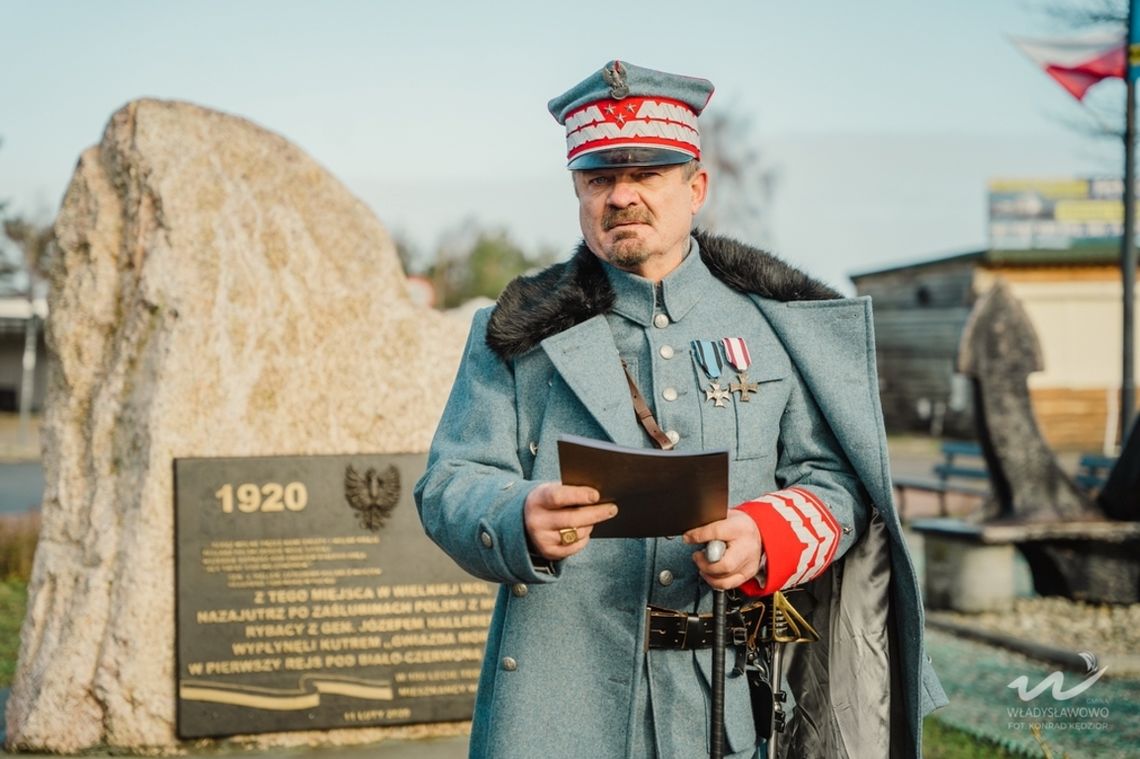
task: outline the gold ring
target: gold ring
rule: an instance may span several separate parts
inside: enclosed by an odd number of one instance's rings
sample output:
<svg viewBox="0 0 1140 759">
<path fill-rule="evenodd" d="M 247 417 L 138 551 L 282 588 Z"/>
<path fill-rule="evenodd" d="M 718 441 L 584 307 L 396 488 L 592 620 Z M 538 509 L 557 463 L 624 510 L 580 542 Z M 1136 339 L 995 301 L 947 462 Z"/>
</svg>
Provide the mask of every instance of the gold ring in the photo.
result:
<svg viewBox="0 0 1140 759">
<path fill-rule="evenodd" d="M 562 545 L 571 545 L 578 541 L 579 537 L 577 530 L 572 527 L 559 529 L 560 541 Z"/>
</svg>

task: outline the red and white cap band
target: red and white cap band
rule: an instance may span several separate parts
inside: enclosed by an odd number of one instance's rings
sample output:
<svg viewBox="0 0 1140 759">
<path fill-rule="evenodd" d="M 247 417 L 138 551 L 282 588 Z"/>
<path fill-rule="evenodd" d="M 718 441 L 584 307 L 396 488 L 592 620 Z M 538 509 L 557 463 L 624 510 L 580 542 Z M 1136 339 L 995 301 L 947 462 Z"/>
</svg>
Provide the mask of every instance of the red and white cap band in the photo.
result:
<svg viewBox="0 0 1140 759">
<path fill-rule="evenodd" d="M 568 161 L 595 151 L 629 147 L 662 148 L 683 153 L 695 159 L 700 159 L 700 140 L 697 125 L 697 115 L 684 103 L 666 98 L 626 97 L 622 99 L 604 99 L 590 103 L 569 114 L 566 118 Z"/>
<path fill-rule="evenodd" d="M 835 556 L 841 533 L 841 527 L 829 510 L 815 494 L 803 487 L 794 487 L 772 493 L 740 505 L 738 509 L 748 514 L 756 523 L 761 535 L 767 571 L 763 584 L 755 580 L 747 581 L 740 589 L 747 594 L 757 596 L 800 585 L 817 577 L 830 565 Z"/>
</svg>

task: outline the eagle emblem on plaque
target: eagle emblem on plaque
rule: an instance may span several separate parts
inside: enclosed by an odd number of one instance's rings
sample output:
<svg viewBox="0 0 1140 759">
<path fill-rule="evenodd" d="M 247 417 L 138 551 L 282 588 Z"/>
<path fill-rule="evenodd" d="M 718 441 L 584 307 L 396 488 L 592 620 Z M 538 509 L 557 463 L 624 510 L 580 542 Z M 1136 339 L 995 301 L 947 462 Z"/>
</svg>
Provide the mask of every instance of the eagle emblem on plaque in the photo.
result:
<svg viewBox="0 0 1140 759">
<path fill-rule="evenodd" d="M 378 532 L 391 514 L 399 499 L 401 486 L 399 470 L 392 464 L 381 470 L 371 466 L 362 474 L 350 463 L 345 470 L 344 490 L 347 503 L 353 510 L 361 527 L 372 532 Z"/>
</svg>

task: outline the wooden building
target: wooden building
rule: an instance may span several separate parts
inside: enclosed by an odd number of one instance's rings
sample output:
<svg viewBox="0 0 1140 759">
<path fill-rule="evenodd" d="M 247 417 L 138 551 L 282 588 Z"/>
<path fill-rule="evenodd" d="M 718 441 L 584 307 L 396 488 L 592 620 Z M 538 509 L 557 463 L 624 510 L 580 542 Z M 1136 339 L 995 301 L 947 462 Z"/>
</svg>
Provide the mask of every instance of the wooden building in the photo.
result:
<svg viewBox="0 0 1140 759">
<path fill-rule="evenodd" d="M 972 389 L 968 380 L 955 372 L 958 341 L 974 302 L 1000 278 L 1008 282 L 1035 326 L 1045 362 L 1044 370 L 1030 376 L 1029 385 L 1039 424 L 1047 440 L 1058 449 L 1104 450 L 1114 448 L 1118 437 L 1122 347 L 1122 291 L 1118 248 L 1091 245 L 1063 250 L 977 251 L 851 275 L 858 294 L 873 297 L 881 394 L 887 426 L 890 431 L 918 431 L 969 438 L 974 436 Z"/>
<path fill-rule="evenodd" d="M 46 389 L 46 349 L 43 326 L 47 310 L 46 303 L 43 298 L 37 299 L 33 308 L 23 296 L 0 296 L 0 412 L 15 412 L 19 410 L 20 397 L 25 375 L 25 362 L 31 362 L 33 386 L 31 394 L 31 411 L 41 411 Z M 29 319 L 33 319 L 36 338 L 34 355 L 29 355 L 28 336 Z"/>
</svg>

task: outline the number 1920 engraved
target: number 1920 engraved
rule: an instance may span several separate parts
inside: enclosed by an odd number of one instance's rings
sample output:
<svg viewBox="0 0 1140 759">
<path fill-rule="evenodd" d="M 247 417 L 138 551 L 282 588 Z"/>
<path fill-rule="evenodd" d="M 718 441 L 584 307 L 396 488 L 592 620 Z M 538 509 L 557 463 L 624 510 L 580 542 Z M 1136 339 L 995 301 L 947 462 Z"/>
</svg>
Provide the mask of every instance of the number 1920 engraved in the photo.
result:
<svg viewBox="0 0 1140 759">
<path fill-rule="evenodd" d="M 219 500 L 223 513 L 233 513 L 236 499 L 237 510 L 243 513 L 292 511 L 297 513 L 306 507 L 308 500 L 307 487 L 301 482 L 292 482 L 283 486 L 279 483 L 271 482 L 260 485 L 253 483 L 243 483 L 236 486 L 227 483 L 214 493 L 215 497 Z"/>
</svg>

